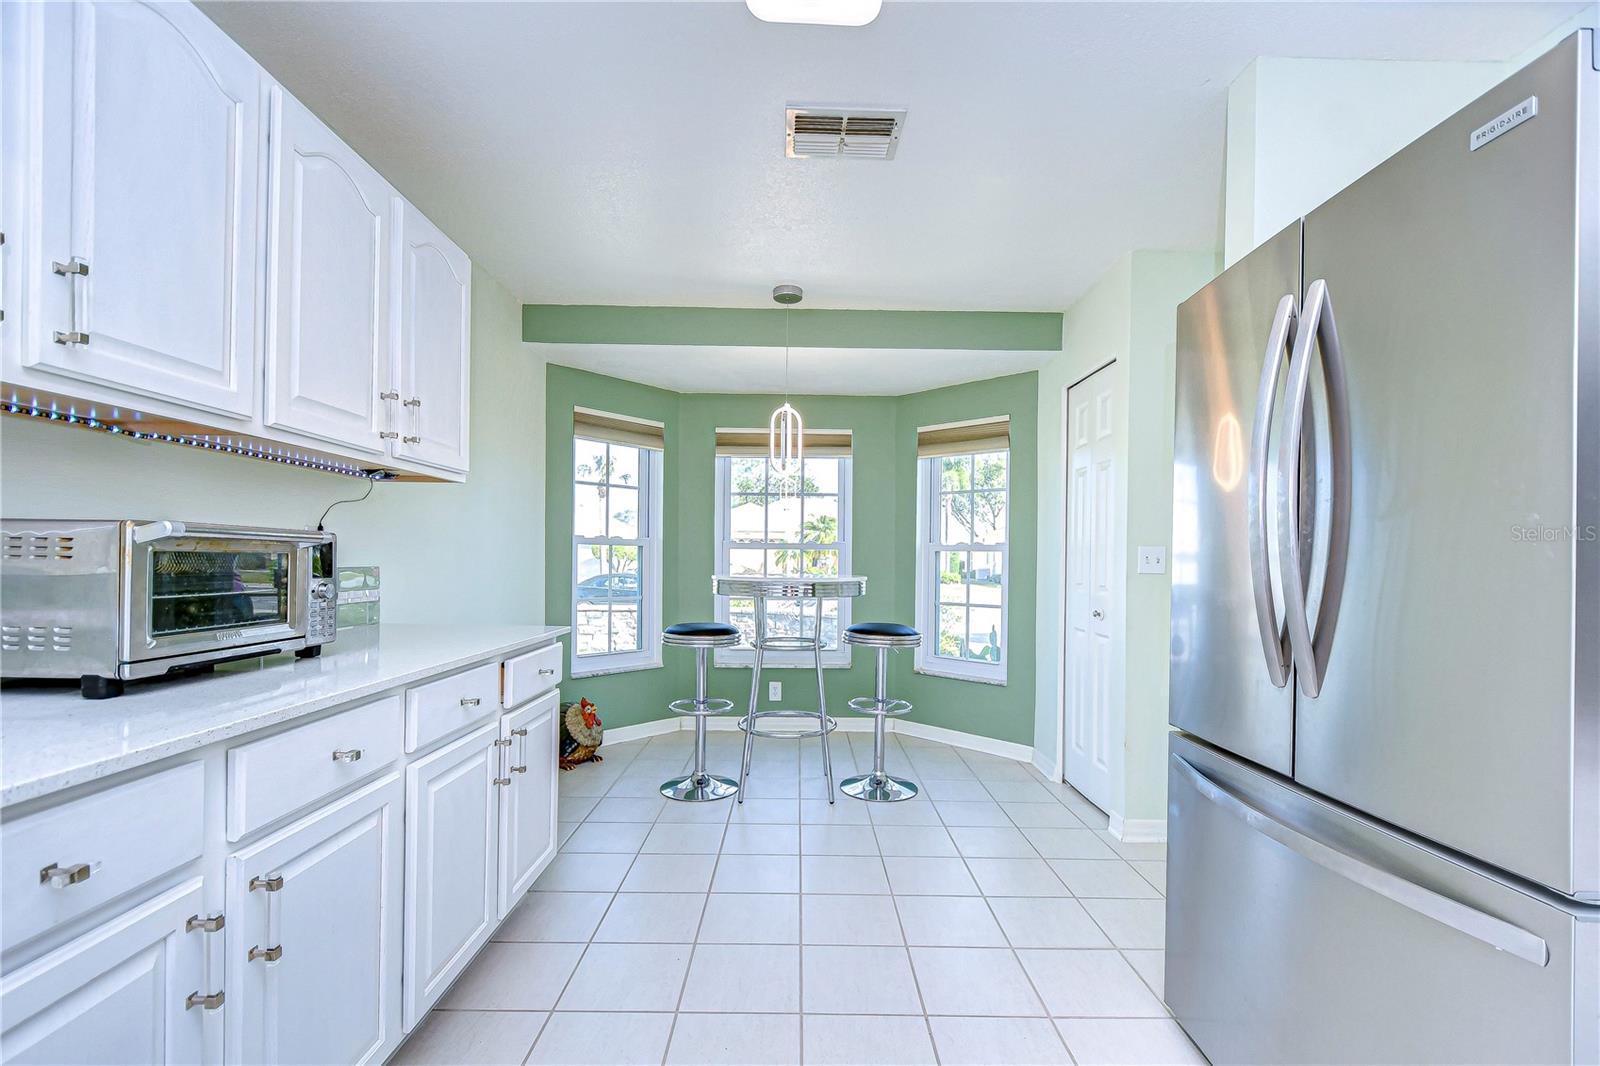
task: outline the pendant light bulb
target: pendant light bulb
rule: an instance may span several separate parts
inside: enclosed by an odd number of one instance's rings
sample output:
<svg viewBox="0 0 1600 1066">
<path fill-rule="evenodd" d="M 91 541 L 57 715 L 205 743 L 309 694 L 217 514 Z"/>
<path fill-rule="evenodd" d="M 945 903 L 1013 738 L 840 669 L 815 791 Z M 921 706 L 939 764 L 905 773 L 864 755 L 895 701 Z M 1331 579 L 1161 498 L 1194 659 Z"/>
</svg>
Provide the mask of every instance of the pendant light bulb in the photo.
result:
<svg viewBox="0 0 1600 1066">
<path fill-rule="evenodd" d="M 774 474 L 784 478 L 799 476 L 803 460 L 803 419 L 789 401 L 789 312 L 785 310 L 785 402 L 773 412 L 769 422 L 769 463 Z M 804 294 L 798 285 L 784 284 L 775 287 L 772 294 L 774 301 L 786 307 L 800 302 Z"/>
</svg>

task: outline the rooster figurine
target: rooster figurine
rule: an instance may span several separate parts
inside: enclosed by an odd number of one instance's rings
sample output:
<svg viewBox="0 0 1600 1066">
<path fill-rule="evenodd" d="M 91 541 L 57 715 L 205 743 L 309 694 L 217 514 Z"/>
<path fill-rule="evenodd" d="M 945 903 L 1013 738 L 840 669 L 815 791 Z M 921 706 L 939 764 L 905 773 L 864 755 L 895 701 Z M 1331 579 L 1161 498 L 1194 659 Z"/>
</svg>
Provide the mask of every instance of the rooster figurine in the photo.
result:
<svg viewBox="0 0 1600 1066">
<path fill-rule="evenodd" d="M 586 761 L 603 761 L 597 751 L 603 739 L 603 724 L 597 712 L 596 705 L 584 697 L 577 702 L 562 705 L 562 732 L 559 765 L 562 770 L 570 769 Z"/>
</svg>

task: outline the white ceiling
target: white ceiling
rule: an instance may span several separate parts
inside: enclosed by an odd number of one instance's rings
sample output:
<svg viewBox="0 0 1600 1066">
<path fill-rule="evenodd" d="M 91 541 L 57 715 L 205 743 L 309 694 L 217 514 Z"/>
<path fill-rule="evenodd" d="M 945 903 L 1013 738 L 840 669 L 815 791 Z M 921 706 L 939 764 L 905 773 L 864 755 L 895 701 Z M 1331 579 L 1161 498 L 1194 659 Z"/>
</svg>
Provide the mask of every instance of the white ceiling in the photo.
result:
<svg viewBox="0 0 1600 1066">
<path fill-rule="evenodd" d="M 207 12 L 524 302 L 766 307 L 775 281 L 802 283 L 809 307 L 1063 310 L 1119 255 L 1134 248 L 1208 249 L 1219 245 L 1226 87 L 1256 55 L 1474 60 L 1508 59 L 1582 6 L 1574 3 L 1067 3 L 887 3 L 877 22 L 860 30 L 759 23 L 740 3 L 349 3 L 249 1 L 203 4 Z M 908 106 L 910 114 L 894 161 L 790 160 L 783 157 L 784 107 L 791 102 Z"/>
<path fill-rule="evenodd" d="M 780 394 L 900 395 L 1038 369 L 1053 353 L 1036 351 L 915 349 L 792 348 L 787 372 L 783 348 L 744 346 L 536 343 L 531 346 L 550 362 L 681 392 Z"/>
</svg>

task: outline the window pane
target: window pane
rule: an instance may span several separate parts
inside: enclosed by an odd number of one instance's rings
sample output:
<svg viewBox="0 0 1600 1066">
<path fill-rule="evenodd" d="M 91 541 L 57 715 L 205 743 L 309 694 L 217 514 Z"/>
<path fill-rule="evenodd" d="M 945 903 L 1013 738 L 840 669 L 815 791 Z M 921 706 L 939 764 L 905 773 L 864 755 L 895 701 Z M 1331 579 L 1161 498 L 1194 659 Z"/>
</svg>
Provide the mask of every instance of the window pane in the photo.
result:
<svg viewBox="0 0 1600 1066">
<path fill-rule="evenodd" d="M 636 579 L 630 582 L 614 583 L 614 587 L 621 588 L 629 584 L 635 591 L 633 598 L 637 598 L 639 562 L 639 549 L 634 546 L 612 546 L 610 550 L 610 569 L 613 574 L 626 574 Z"/>
<path fill-rule="evenodd" d="M 839 601 L 835 600 L 824 601 L 823 608 L 823 624 L 824 650 L 838 648 L 840 639 L 839 624 Z"/>
<path fill-rule="evenodd" d="M 574 535 L 578 537 L 602 537 L 606 536 L 605 525 L 606 502 L 604 496 L 607 490 L 603 487 L 580 484 L 575 484 L 574 489 Z"/>
<path fill-rule="evenodd" d="M 939 626 L 937 654 L 944 657 L 961 658 L 965 643 L 966 609 L 958 607 L 941 607 L 939 611 Z"/>
<path fill-rule="evenodd" d="M 801 605 L 799 601 L 791 600 L 769 600 L 767 606 L 767 631 L 769 636 L 803 636 Z M 809 614 L 815 608 L 811 608 L 805 613 Z"/>
<path fill-rule="evenodd" d="M 604 443 L 574 437 L 574 480 L 595 481 L 603 480 L 606 467 L 606 447 Z"/>
<path fill-rule="evenodd" d="M 729 525 L 729 538 L 735 542 L 759 542 L 765 539 L 765 496 L 737 495 L 733 497 Z"/>
<path fill-rule="evenodd" d="M 941 488 L 946 491 L 967 489 L 971 487 L 971 456 L 947 456 L 939 460 L 941 472 Z"/>
<path fill-rule="evenodd" d="M 766 464 L 765 459 L 736 458 L 731 460 L 731 491 L 735 494 L 757 494 L 765 492 Z"/>
<path fill-rule="evenodd" d="M 737 549 L 730 549 L 729 556 L 729 565 L 730 573 L 735 576 L 761 576 L 764 572 L 765 552 L 759 549 Z"/>
<path fill-rule="evenodd" d="M 804 521 L 802 527 L 802 539 L 808 543 L 836 544 L 839 540 L 838 497 L 834 495 L 821 496 L 809 496 L 803 498 Z"/>
<path fill-rule="evenodd" d="M 606 566 L 606 550 L 604 546 L 582 545 L 577 550 L 574 578 L 576 582 L 575 596 L 578 606 L 595 605 L 603 608 L 610 599 L 610 588 L 609 573 Z"/>
<path fill-rule="evenodd" d="M 795 495 L 788 497 L 769 497 L 767 505 L 768 523 L 767 539 L 771 543 L 798 543 L 801 539 L 801 499 Z"/>
<path fill-rule="evenodd" d="M 839 480 L 841 460 L 836 458 L 808 459 L 804 460 L 805 476 L 805 491 L 809 493 L 822 494 L 837 494 L 839 490 Z"/>
<path fill-rule="evenodd" d="M 734 625 L 739 629 L 744 645 L 753 645 L 754 637 L 754 601 L 749 599 L 732 599 L 729 604 L 729 613 L 730 623 Z"/>
<path fill-rule="evenodd" d="M 940 540 L 944 543 L 969 543 L 973 541 L 972 514 L 972 495 L 968 493 L 948 493 L 941 495 L 940 520 Z"/>
<path fill-rule="evenodd" d="M 615 444 L 610 446 L 610 457 L 609 480 L 612 484 L 638 486 L 639 482 L 640 448 Z"/>
<path fill-rule="evenodd" d="M 638 618 L 638 603 L 636 599 L 632 604 L 615 604 L 611 612 L 610 623 L 611 653 L 639 651 Z"/>
<path fill-rule="evenodd" d="M 1000 662 L 1001 652 L 1003 613 L 998 607 L 975 607 L 970 610 L 969 625 L 970 629 L 965 658 L 990 662 Z"/>
<path fill-rule="evenodd" d="M 938 602 L 950 604 L 966 604 L 968 597 L 967 575 L 968 563 L 968 555 L 964 552 L 938 552 L 936 556 L 936 572 L 938 579 Z"/>
<path fill-rule="evenodd" d="M 608 536 L 618 539 L 636 539 L 639 535 L 639 511 L 640 491 L 636 488 L 625 488 L 612 486 L 606 490 L 608 494 L 607 505 L 610 519 Z"/>
<path fill-rule="evenodd" d="M 770 549 L 767 554 L 767 568 L 766 573 L 770 576 L 782 575 L 787 576 L 798 576 L 802 570 L 802 550 L 795 548 L 786 548 L 782 549 Z"/>
<path fill-rule="evenodd" d="M 576 654 L 580 656 L 603 654 L 607 651 L 608 637 L 608 611 L 603 607 L 587 607 L 580 604 L 577 614 L 576 638 Z"/>
<path fill-rule="evenodd" d="M 803 481 L 800 475 L 792 474 L 785 476 L 779 474 L 769 466 L 768 479 L 768 493 L 775 496 L 790 497 L 798 495 L 802 490 Z"/>
<path fill-rule="evenodd" d="M 839 561 L 839 552 L 835 550 L 808 549 L 804 551 L 802 564 L 804 572 L 809 575 L 836 576 L 838 572 Z"/>
<path fill-rule="evenodd" d="M 980 453 L 974 456 L 974 487 L 980 489 L 1001 489 L 1007 487 L 1008 452 L 1000 452 Z"/>
<path fill-rule="evenodd" d="M 1004 491 L 975 492 L 971 495 L 973 538 L 976 542 L 993 544 L 1005 542 L 1007 530 L 1007 496 Z"/>
<path fill-rule="evenodd" d="M 968 586 L 970 601 L 973 605 L 1001 606 L 1003 601 L 1003 556 L 996 552 L 972 552 L 969 557 Z"/>
</svg>

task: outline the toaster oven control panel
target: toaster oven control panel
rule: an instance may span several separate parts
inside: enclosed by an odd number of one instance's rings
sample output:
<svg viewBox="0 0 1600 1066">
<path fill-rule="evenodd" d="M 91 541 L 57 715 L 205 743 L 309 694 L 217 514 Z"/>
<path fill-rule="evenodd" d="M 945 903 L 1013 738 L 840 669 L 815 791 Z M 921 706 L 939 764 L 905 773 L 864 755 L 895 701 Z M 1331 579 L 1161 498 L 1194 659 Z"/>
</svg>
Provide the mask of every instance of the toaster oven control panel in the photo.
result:
<svg viewBox="0 0 1600 1066">
<path fill-rule="evenodd" d="M 337 598 L 335 586 L 331 580 L 317 579 L 311 583 L 308 610 L 307 644 L 313 645 L 331 642 L 335 639 L 337 620 Z"/>
</svg>

